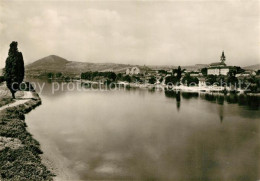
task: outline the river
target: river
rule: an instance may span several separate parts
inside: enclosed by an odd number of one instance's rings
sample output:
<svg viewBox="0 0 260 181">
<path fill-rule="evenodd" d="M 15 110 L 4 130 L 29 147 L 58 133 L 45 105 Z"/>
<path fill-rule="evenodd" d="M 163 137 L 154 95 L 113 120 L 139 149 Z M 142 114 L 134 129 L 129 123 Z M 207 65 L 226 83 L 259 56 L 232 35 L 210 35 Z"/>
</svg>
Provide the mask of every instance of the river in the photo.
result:
<svg viewBox="0 0 260 181">
<path fill-rule="evenodd" d="M 52 161 L 57 169 L 58 179 L 63 180 L 169 180 L 204 180 L 260 180 L 260 124 L 259 97 L 231 95 L 227 96 L 215 94 L 181 93 L 142 90 L 138 89 L 110 91 L 76 91 L 61 90 L 51 94 L 51 83 L 46 82 L 44 91 L 40 95 L 43 104 L 27 115 L 26 120 L 29 132 L 39 141 L 45 157 Z"/>
</svg>

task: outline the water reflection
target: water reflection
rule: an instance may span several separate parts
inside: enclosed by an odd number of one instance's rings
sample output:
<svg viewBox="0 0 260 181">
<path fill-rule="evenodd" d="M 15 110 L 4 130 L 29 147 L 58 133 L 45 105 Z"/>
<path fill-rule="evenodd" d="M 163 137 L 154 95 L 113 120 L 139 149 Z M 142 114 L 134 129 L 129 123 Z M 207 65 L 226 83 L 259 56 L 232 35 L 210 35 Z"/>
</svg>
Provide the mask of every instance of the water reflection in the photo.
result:
<svg viewBox="0 0 260 181">
<path fill-rule="evenodd" d="M 182 96 L 183 98 L 188 100 L 192 98 L 198 98 L 199 97 L 199 93 L 196 92 L 192 93 L 186 92 L 182 92 Z"/>
<path fill-rule="evenodd" d="M 178 112 L 180 110 L 181 100 L 181 96 L 179 91 L 176 96 L 176 100 L 177 108 Z"/>
<path fill-rule="evenodd" d="M 176 100 L 176 107 L 179 112 L 181 105 L 181 95 L 180 91 L 166 91 L 165 94 L 166 97 L 175 98 Z"/>
<path fill-rule="evenodd" d="M 103 179 L 118 180 L 199 180 L 203 181 L 212 180 L 259 180 L 259 168 L 259 137 L 259 104 L 251 101 L 260 99 L 244 96 L 237 96 L 175 92 L 161 92 L 136 89 L 137 90 L 117 91 L 62 92 L 54 95 L 42 94 L 43 104 L 25 117 L 30 131 L 41 144 L 43 150 L 55 164 L 67 168 L 66 172 L 73 173 L 69 180 L 99 180 Z M 62 180 L 67 180 L 63 175 L 59 175 Z M 59 99 L 53 99 L 56 95 Z"/>
<path fill-rule="evenodd" d="M 243 106 L 248 109 L 253 110 L 259 110 L 260 104 L 260 96 L 252 96 L 243 94 L 237 95 L 239 94 L 232 94 L 232 93 L 227 95 L 219 93 L 201 93 L 191 92 L 169 91 L 165 91 L 165 95 L 166 97 L 175 98 L 176 100 L 176 107 L 179 111 L 180 110 L 181 104 L 181 97 L 186 100 L 195 99 L 200 99 L 204 100 L 221 105 L 224 105 L 225 102 L 229 104 L 236 104 L 240 106 Z M 86 91 L 86 92 L 91 90 L 89 89 L 81 89 L 81 85 L 77 82 L 70 82 L 65 83 L 61 81 L 59 82 L 55 81 L 55 85 L 52 85 L 53 81 L 49 80 L 29 79 L 26 80 L 35 83 L 37 92 L 39 92 L 41 87 L 42 87 L 41 94 L 44 95 L 55 98 L 61 96 L 67 92 L 71 91 L 69 87 L 75 87 L 73 91 Z M 141 95 L 145 95 L 147 91 L 147 90 L 145 89 L 120 89 L 126 92 L 131 92 L 135 91 L 139 93 Z M 151 94 L 158 92 L 153 89 L 148 90 L 148 92 Z M 109 91 L 106 89 L 95 89 L 92 91 Z M 59 88 L 60 89 L 53 92 L 53 89 L 57 88 L 58 86 Z"/>
<path fill-rule="evenodd" d="M 237 95 L 239 94 L 234 94 L 232 93 L 227 95 L 219 93 L 194 93 L 175 91 L 165 91 L 165 96 L 171 98 L 176 98 L 176 103 L 180 104 L 181 99 L 180 96 L 184 99 L 188 100 L 193 98 L 205 100 L 210 102 L 219 104 L 220 105 L 224 105 L 225 102 L 229 104 L 236 104 L 240 106 L 244 106 L 246 109 L 255 110 L 259 110 L 260 106 L 260 96 L 255 96 L 243 94 Z M 178 109 L 181 107 L 176 104 Z"/>
</svg>

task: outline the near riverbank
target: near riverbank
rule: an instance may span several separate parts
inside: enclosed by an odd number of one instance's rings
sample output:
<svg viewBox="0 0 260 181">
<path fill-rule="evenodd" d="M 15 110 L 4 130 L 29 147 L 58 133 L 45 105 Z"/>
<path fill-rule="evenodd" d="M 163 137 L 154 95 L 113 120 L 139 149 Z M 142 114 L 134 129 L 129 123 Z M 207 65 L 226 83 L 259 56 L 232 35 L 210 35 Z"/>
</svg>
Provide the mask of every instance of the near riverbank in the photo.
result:
<svg viewBox="0 0 260 181">
<path fill-rule="evenodd" d="M 38 180 L 36 181 L 45 180 L 53 180 L 54 174 L 50 172 L 46 166 L 42 162 L 40 155 L 42 153 L 39 142 L 33 138 L 31 134 L 26 129 L 27 126 L 25 122 L 25 114 L 29 112 L 41 104 L 41 100 L 36 92 L 22 92 L 18 93 L 16 101 L 9 99 L 9 92 L 6 92 L 6 86 L 0 86 L 1 95 L 0 102 L 2 103 L 0 109 L 0 180 Z"/>
</svg>

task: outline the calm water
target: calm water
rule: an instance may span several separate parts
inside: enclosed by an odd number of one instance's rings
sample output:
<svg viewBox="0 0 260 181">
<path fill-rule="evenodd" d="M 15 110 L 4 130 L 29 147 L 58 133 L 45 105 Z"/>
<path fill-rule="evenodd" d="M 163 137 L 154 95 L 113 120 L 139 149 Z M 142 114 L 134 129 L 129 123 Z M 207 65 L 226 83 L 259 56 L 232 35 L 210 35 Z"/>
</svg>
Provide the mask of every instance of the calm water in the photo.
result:
<svg viewBox="0 0 260 181">
<path fill-rule="evenodd" d="M 54 164 L 57 169 L 58 177 L 62 180 L 68 179 L 97 180 L 103 179 L 120 180 L 198 180 L 260 180 L 260 134 L 259 130 L 260 124 L 259 98 L 233 95 L 228 96 L 182 93 L 165 93 L 161 91 L 136 90 L 120 91 L 93 91 L 83 92 L 75 91 L 71 92 L 65 91 L 52 95 L 48 83 L 41 96 L 43 104 L 25 117 L 29 130 L 40 143 L 45 154 Z"/>
</svg>

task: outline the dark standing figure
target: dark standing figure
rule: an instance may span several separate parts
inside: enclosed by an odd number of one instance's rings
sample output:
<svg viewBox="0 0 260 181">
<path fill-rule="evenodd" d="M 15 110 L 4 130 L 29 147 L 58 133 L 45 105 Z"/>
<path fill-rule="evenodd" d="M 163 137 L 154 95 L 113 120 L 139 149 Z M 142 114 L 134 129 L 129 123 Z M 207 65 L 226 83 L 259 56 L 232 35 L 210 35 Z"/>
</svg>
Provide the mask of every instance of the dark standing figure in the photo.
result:
<svg viewBox="0 0 260 181">
<path fill-rule="evenodd" d="M 14 41 L 10 44 L 10 47 L 7 59 L 6 60 L 5 70 L 4 75 L 7 85 L 8 88 L 12 94 L 12 96 L 15 100 L 15 92 L 19 90 L 19 86 L 22 82 L 24 78 L 24 64 L 23 57 L 21 52 L 19 52 L 17 47 L 18 43 Z"/>
</svg>

